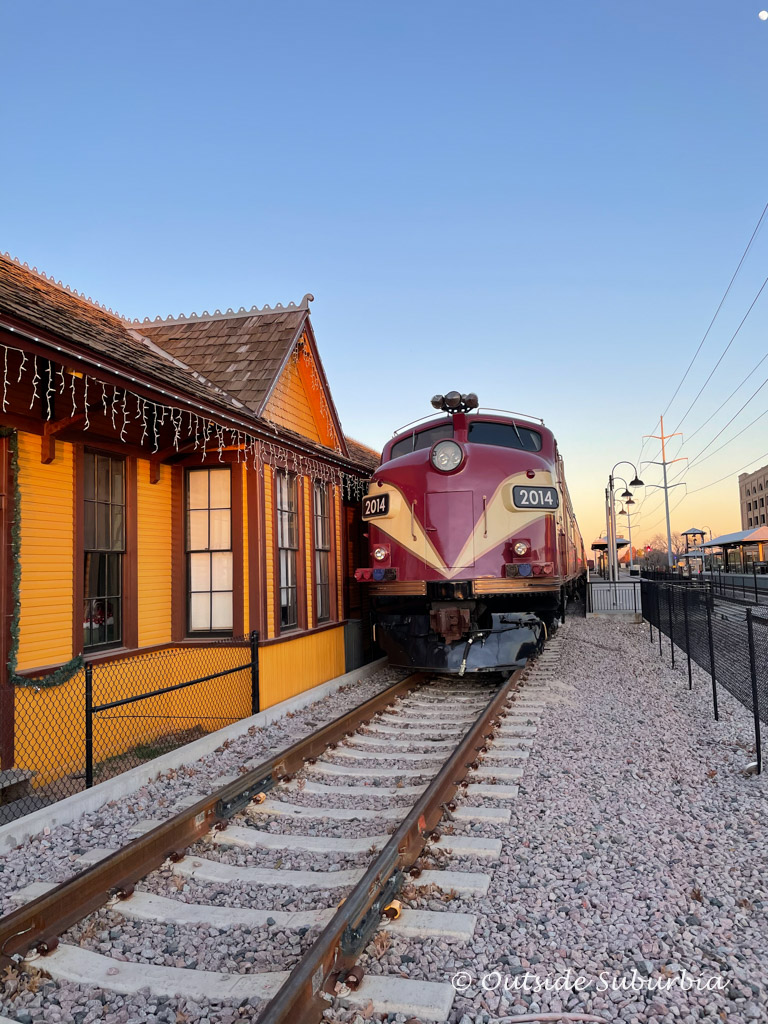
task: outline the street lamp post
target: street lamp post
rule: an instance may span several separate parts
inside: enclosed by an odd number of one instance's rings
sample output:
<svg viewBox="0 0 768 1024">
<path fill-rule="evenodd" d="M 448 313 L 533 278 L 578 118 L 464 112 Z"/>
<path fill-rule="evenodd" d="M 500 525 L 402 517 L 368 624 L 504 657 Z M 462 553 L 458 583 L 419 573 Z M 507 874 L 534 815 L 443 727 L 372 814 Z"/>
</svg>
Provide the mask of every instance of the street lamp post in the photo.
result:
<svg viewBox="0 0 768 1024">
<path fill-rule="evenodd" d="M 633 468 L 635 475 L 628 486 L 636 487 L 643 486 L 643 481 L 639 479 L 635 464 L 626 460 L 622 460 L 615 464 L 610 473 L 607 491 L 607 510 L 609 514 L 610 528 L 610 536 L 608 540 L 610 547 L 611 578 L 618 580 L 618 559 L 616 545 L 616 520 L 614 504 L 614 472 L 617 467 L 624 464 L 629 465 Z"/>
<path fill-rule="evenodd" d="M 625 490 L 621 493 L 619 497 L 625 500 L 626 510 L 618 514 L 627 516 L 627 522 L 630 552 L 630 572 L 634 567 L 631 530 L 631 514 L 628 507 L 635 504 L 626 479 L 617 475 L 614 479 L 619 480 L 625 485 Z"/>
</svg>

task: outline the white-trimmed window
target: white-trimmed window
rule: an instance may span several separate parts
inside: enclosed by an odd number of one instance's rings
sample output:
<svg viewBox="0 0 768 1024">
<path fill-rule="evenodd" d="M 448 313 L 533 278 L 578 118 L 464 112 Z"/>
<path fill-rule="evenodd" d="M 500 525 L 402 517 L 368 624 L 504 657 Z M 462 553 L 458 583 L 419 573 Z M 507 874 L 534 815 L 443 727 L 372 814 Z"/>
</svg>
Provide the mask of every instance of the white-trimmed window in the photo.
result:
<svg viewBox="0 0 768 1024">
<path fill-rule="evenodd" d="M 83 526 L 84 552 L 84 648 L 88 650 L 118 646 L 122 641 L 123 580 L 123 557 L 125 550 L 125 462 L 122 458 L 86 451 L 84 455 L 84 522 Z"/>
<path fill-rule="evenodd" d="M 186 476 L 186 531 L 188 606 L 188 633 L 230 634 L 233 628 L 233 563 L 232 540 L 231 485 L 230 468 L 188 469 Z"/>
<path fill-rule="evenodd" d="M 296 628 L 298 624 L 297 558 L 299 545 L 297 481 L 295 476 L 283 470 L 276 470 L 276 502 L 278 565 L 278 585 L 280 600 L 280 629 L 289 629 Z"/>
<path fill-rule="evenodd" d="M 315 483 L 313 491 L 315 566 L 315 601 L 317 623 L 330 620 L 330 576 L 331 530 L 329 492 L 327 484 Z"/>
</svg>

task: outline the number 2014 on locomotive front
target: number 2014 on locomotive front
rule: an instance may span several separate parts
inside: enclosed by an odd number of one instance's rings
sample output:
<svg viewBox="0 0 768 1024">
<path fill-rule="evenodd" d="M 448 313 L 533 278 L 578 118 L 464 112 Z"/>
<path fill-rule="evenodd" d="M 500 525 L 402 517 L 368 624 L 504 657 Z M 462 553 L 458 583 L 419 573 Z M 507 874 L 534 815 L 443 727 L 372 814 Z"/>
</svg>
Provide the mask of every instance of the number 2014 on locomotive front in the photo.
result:
<svg viewBox="0 0 768 1024">
<path fill-rule="evenodd" d="M 513 489 L 513 504 L 519 508 L 541 508 L 545 510 L 556 509 L 559 505 L 559 497 L 556 487 L 538 487 L 516 486 Z"/>
<path fill-rule="evenodd" d="M 363 498 L 363 517 L 367 518 L 385 515 L 389 512 L 389 494 L 385 493 L 380 495 L 367 496 Z"/>
</svg>

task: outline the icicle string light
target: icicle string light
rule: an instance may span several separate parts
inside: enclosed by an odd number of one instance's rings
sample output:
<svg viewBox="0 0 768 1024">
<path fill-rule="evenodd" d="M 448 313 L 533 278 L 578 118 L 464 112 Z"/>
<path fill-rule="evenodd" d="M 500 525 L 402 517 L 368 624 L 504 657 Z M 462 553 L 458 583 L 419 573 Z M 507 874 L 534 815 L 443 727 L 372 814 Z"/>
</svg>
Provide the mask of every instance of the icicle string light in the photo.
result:
<svg viewBox="0 0 768 1024">
<path fill-rule="evenodd" d="M 94 380 L 84 374 L 82 392 L 85 430 L 91 427 L 88 405 L 90 385 L 100 385 L 103 415 L 110 420 L 122 442 L 126 444 L 129 421 L 128 396 L 136 400 L 136 411 L 133 419 L 141 422 L 142 430 L 139 445 L 149 441 L 154 455 L 160 450 L 160 428 L 168 421 L 173 431 L 173 447 L 178 452 L 186 442 L 201 452 L 201 461 L 205 461 L 206 455 L 217 452 L 219 462 L 223 462 L 227 438 L 237 454 L 237 463 L 243 461 L 263 477 L 265 466 L 283 469 L 339 489 L 344 500 L 360 500 L 367 492 L 367 479 L 316 458 L 297 452 L 276 441 L 261 440 L 249 433 L 224 426 L 200 414 L 154 402 L 114 385 L 110 398 L 106 382 Z M 63 393 L 66 387 L 65 367 L 61 366 L 54 373 L 52 364 L 48 362 L 48 379 L 42 395 L 38 385 L 42 380 L 35 354 L 32 358 L 33 369 L 31 410 L 37 397 L 47 405 L 47 420 L 53 417 L 54 378 L 57 374 L 61 382 L 58 393 Z M 16 383 L 22 382 L 28 359 L 23 350 L 4 345 L 2 410 L 8 409 L 9 351 L 19 354 L 20 362 Z M 70 390 L 72 401 L 72 416 L 76 417 L 78 405 L 77 371 L 70 370 Z M 187 432 L 183 431 L 183 412 L 187 411 Z M 117 424 L 118 406 L 122 414 L 119 430 Z M 215 435 L 215 448 L 211 441 Z"/>
<path fill-rule="evenodd" d="M 34 404 L 37 397 L 37 383 L 40 379 L 37 372 L 37 356 L 35 356 L 35 374 L 32 380 L 32 400 L 29 404 L 30 410 Z"/>
<path fill-rule="evenodd" d="M 46 403 L 47 409 L 46 414 L 46 418 L 49 422 L 53 414 L 53 403 L 52 398 L 55 394 L 55 389 L 53 385 L 53 381 L 54 375 L 52 363 L 49 360 L 48 365 L 48 383 L 46 393 Z"/>
</svg>

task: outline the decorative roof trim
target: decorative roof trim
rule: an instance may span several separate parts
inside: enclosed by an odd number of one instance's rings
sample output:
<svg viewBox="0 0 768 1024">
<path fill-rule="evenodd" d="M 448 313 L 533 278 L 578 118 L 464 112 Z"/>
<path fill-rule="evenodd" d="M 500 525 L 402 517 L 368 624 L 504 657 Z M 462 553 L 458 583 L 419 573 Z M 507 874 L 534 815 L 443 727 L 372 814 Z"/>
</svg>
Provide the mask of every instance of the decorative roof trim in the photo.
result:
<svg viewBox="0 0 768 1024">
<path fill-rule="evenodd" d="M 300 310 L 309 310 L 309 302 L 314 301 L 314 294 L 306 293 L 299 303 L 290 302 L 285 306 L 279 302 L 273 307 L 267 304 L 260 308 L 255 305 L 248 309 L 242 306 L 236 311 L 230 307 L 224 312 L 217 308 L 212 315 L 207 310 L 200 314 L 180 314 L 176 317 L 170 316 L 163 318 L 158 316 L 153 319 L 146 317 L 142 319 L 127 317 L 69 286 L 40 270 L 34 267 L 5 251 L 1 254 L 11 262 L 59 289 L 126 324 L 132 325 L 143 324 L 161 324 L 166 323 L 208 321 L 288 312 Z"/>
<path fill-rule="evenodd" d="M 16 265 L 24 269 L 64 292 L 69 294 L 124 323 L 130 323 L 130 320 L 112 308 L 97 302 L 90 297 L 65 284 L 35 267 L 30 267 L 27 262 L 23 262 L 18 258 L 5 251 L 2 255 Z"/>
<path fill-rule="evenodd" d="M 156 325 L 221 320 L 257 316 L 267 314 L 276 314 L 304 310 L 309 311 L 309 302 L 314 301 L 314 295 L 306 293 L 299 303 L 290 302 L 286 306 L 279 302 L 273 307 L 266 303 L 262 308 L 255 305 L 248 309 L 241 306 L 238 310 L 234 310 L 230 307 L 224 312 L 217 308 L 212 314 L 206 310 L 202 313 L 180 314 L 176 317 L 170 315 L 165 318 L 158 316 L 153 319 L 146 317 L 142 320 L 135 318 L 131 323 L 142 325 Z"/>
</svg>

